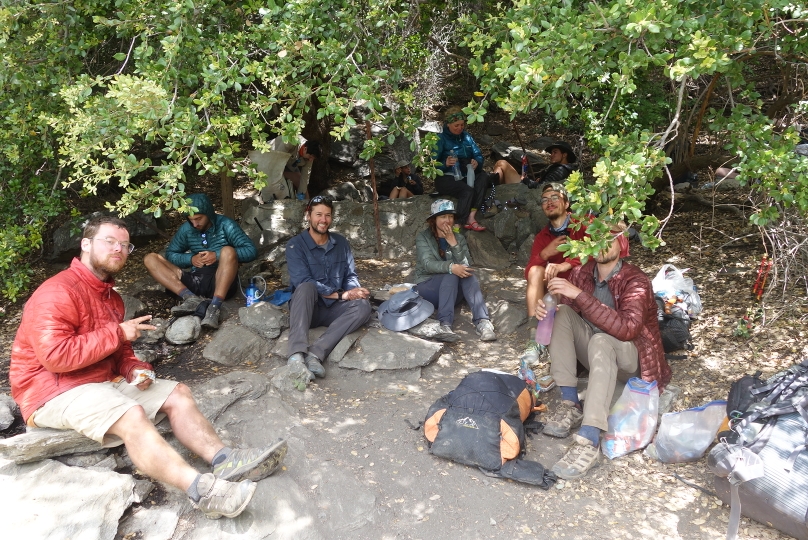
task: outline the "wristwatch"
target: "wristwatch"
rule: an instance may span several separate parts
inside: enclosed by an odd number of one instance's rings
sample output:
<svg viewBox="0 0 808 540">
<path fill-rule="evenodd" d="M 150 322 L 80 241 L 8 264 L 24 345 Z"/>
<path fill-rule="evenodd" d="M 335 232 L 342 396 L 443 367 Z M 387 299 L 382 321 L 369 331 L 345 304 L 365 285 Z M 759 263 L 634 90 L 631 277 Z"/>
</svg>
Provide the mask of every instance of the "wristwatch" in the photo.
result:
<svg viewBox="0 0 808 540">
<path fill-rule="evenodd" d="M 338 300 L 342 300 L 343 298 L 343 293 L 346 292 L 342 289 L 337 289 L 337 291 L 336 291 L 338 295 Z"/>
</svg>

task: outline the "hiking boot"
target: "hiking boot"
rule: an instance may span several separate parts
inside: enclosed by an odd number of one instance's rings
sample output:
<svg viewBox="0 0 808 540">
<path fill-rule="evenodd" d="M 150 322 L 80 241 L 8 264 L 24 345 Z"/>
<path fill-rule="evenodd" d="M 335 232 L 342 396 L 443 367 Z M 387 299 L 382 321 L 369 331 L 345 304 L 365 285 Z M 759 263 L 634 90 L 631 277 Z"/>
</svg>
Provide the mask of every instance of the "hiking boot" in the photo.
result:
<svg viewBox="0 0 808 540">
<path fill-rule="evenodd" d="M 580 426 L 583 418 L 583 411 L 574 403 L 567 400 L 561 400 L 555 412 L 547 421 L 543 429 L 543 433 L 550 436 L 562 438 L 569 436 L 571 430 Z"/>
<path fill-rule="evenodd" d="M 172 315 L 179 317 L 189 315 L 193 315 L 200 303 L 204 301 L 203 297 L 192 295 L 183 300 L 180 304 L 170 309 L 172 314 Z"/>
<path fill-rule="evenodd" d="M 575 434 L 573 437 L 574 443 L 568 450 L 562 459 L 557 462 L 551 469 L 558 477 L 567 480 L 579 478 L 583 476 L 591 469 L 597 466 L 600 460 L 600 451 L 598 446 L 593 446 L 590 440 Z"/>
<path fill-rule="evenodd" d="M 205 315 L 201 323 L 202 328 L 218 329 L 219 327 L 221 310 L 220 311 L 220 306 L 215 306 L 211 303 L 207 308 Z"/>
<path fill-rule="evenodd" d="M 296 362 L 297 362 L 301 363 L 305 365 L 305 357 L 303 353 L 301 352 L 297 352 L 288 357 L 287 364 L 288 365 L 290 365 Z"/>
<path fill-rule="evenodd" d="M 201 497 L 198 502 L 192 502 L 193 506 L 203 512 L 208 519 L 218 519 L 224 517 L 232 518 L 237 516 L 245 509 L 252 497 L 257 487 L 255 483 L 249 480 L 244 480 L 240 482 L 229 482 L 216 477 L 213 473 L 207 473 L 202 475 L 198 482 L 197 489 Z"/>
<path fill-rule="evenodd" d="M 494 330 L 492 323 L 487 319 L 481 319 L 476 326 L 476 332 L 480 337 L 480 341 L 493 341 L 497 339 Z"/>
<path fill-rule="evenodd" d="M 309 371 L 316 377 L 325 378 L 325 369 L 321 363 L 318 357 L 309 352 L 304 359 L 304 363 Z"/>
<path fill-rule="evenodd" d="M 453 332 L 452 328 L 447 324 L 439 324 L 439 333 L 433 338 L 439 341 L 452 343 L 458 341 L 460 338 L 460 336 Z"/>
<path fill-rule="evenodd" d="M 287 441 L 282 439 L 266 447 L 262 448 L 232 449 L 226 460 L 213 467 L 213 474 L 218 478 L 231 482 L 246 480 L 257 482 L 275 472 L 281 464 L 287 452 Z"/>
</svg>

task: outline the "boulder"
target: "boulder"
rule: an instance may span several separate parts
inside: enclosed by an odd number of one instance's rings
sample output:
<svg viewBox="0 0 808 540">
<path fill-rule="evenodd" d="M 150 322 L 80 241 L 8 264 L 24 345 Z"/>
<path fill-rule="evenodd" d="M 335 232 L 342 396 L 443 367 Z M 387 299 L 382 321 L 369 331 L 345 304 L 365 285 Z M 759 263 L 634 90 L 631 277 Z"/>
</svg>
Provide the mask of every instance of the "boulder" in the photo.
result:
<svg viewBox="0 0 808 540">
<path fill-rule="evenodd" d="M 194 315 L 188 315 L 177 319 L 165 330 L 165 339 L 169 344 L 176 345 L 183 345 L 195 342 L 199 337 L 201 333 L 201 320 Z"/>
<path fill-rule="evenodd" d="M 267 339 L 274 339 L 278 338 L 283 330 L 289 327 L 289 316 L 286 311 L 267 302 L 259 302 L 249 307 L 243 307 L 239 309 L 238 313 L 241 324 Z"/>
<path fill-rule="evenodd" d="M 115 215 L 110 212 L 96 212 L 77 219 L 72 219 L 58 228 L 53 234 L 52 250 L 50 256 L 51 260 L 68 260 L 74 256 L 78 256 L 83 228 L 92 217 L 103 215 Z M 139 212 L 123 218 L 126 223 L 132 242 L 137 245 L 137 240 L 155 237 L 159 232 L 153 215 Z"/>
<path fill-rule="evenodd" d="M 66 466 L 51 459 L 34 464 L 6 466 L 0 472 L 0 493 L 15 495 L 4 499 L 4 503 L 0 507 L 0 522 L 13 538 L 47 538 L 52 540 L 115 539 L 119 519 L 134 500 L 133 491 L 136 484 L 131 476 L 108 471 L 100 471 Z"/>
<path fill-rule="evenodd" d="M 505 335 L 513 332 L 527 321 L 527 311 L 524 303 L 520 304 L 513 303 L 506 300 L 500 300 L 495 303 L 488 305 L 491 318 L 498 335 Z"/>
<path fill-rule="evenodd" d="M 18 406 L 11 396 L 4 394 L 0 394 L 0 431 L 4 430 L 11 426 L 14 421 L 15 416 L 19 414 Z"/>
<path fill-rule="evenodd" d="M 260 204 L 254 199 L 247 198 L 243 200 L 241 208 L 242 216 L 241 227 L 247 235 L 255 244 L 260 254 L 267 253 L 277 246 L 285 243 L 291 238 L 303 230 L 305 205 L 296 200 L 289 199 L 270 201 L 265 204 Z"/>
<path fill-rule="evenodd" d="M 271 381 L 272 386 L 281 392 L 287 394 L 295 390 L 300 391 L 305 391 L 306 387 L 312 376 L 303 363 L 295 362 L 294 363 L 282 366 L 274 371 Z"/>
<path fill-rule="evenodd" d="M 521 243 L 517 252 L 516 259 L 516 263 L 520 266 L 524 268 L 529 261 L 532 250 L 532 247 L 535 236 L 533 237 L 529 237 Z"/>
<path fill-rule="evenodd" d="M 179 521 L 179 517 L 176 509 L 162 507 L 154 508 L 140 507 L 134 509 L 131 514 L 121 521 L 119 528 L 119 538 L 142 538 L 152 540 L 170 540 L 173 536 Z"/>
<path fill-rule="evenodd" d="M 367 372 L 378 370 L 404 370 L 426 366 L 439 356 L 443 348 L 442 344 L 428 341 L 406 334 L 394 332 L 384 329 L 371 328 L 359 340 L 357 346 L 344 357 L 339 363 L 340 367 L 361 370 Z"/>
<path fill-rule="evenodd" d="M 496 237 L 492 232 L 488 231 L 478 233 L 470 234 L 466 237 L 470 253 L 473 260 L 473 265 L 478 266 L 495 269 L 502 269 L 507 268 L 510 264 L 510 257 Z"/>
<path fill-rule="evenodd" d="M 153 344 L 158 342 L 164 338 L 168 325 L 166 320 L 161 318 L 153 318 L 147 322 L 157 328 L 154 330 L 145 330 L 141 332 L 141 336 L 133 343 L 137 344 Z"/>
<path fill-rule="evenodd" d="M 215 333 L 212 339 L 203 350 L 203 358 L 228 366 L 233 366 L 248 363 L 257 364 L 268 355 L 270 347 L 266 340 L 254 332 L 235 323 L 228 321 Z"/>
<path fill-rule="evenodd" d="M 134 297 L 126 295 L 121 295 L 123 300 L 125 309 L 124 318 L 125 321 L 145 314 L 146 305 L 138 299 Z"/>
</svg>

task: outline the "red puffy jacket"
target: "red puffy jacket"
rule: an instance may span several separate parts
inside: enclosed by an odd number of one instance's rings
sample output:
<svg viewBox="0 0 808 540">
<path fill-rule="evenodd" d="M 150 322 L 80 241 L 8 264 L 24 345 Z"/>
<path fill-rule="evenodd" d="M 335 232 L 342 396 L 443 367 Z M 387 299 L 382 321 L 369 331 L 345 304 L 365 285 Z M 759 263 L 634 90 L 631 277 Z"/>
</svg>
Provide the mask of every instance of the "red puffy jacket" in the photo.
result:
<svg viewBox="0 0 808 540">
<path fill-rule="evenodd" d="M 610 308 L 596 299 L 593 295 L 595 285 L 594 270 L 597 261 L 591 258 L 587 263 L 572 270 L 569 281 L 583 291 L 574 301 L 562 296 L 562 302 L 568 304 L 580 315 L 605 332 L 619 340 L 633 342 L 638 351 L 641 378 L 646 382 L 656 381 L 661 392 L 671 379 L 671 370 L 665 358 L 657 316 L 657 308 L 651 283 L 648 277 L 637 267 L 624 261 L 619 272 L 608 281 L 608 287 L 614 297 L 615 309 Z"/>
<path fill-rule="evenodd" d="M 53 397 L 82 384 L 109 381 L 120 375 L 129 379 L 133 368 L 152 369 L 152 365 L 138 361 L 119 324 L 123 321 L 124 307 L 122 298 L 113 289 L 114 282 L 102 282 L 78 259 L 74 259 L 69 268 L 46 281 L 37 289 L 25 305 L 21 322 L 12 349 L 9 375 L 13 397 L 20 407 L 24 420 Z"/>
</svg>

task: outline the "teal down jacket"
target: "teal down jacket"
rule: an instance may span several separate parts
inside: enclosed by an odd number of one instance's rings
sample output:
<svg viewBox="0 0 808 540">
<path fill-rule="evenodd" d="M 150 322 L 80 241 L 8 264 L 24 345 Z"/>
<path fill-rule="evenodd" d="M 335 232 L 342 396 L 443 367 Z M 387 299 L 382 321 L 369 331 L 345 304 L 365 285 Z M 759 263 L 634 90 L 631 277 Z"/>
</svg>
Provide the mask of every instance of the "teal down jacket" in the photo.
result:
<svg viewBox="0 0 808 540">
<path fill-rule="evenodd" d="M 192 266 L 191 260 L 192 256 L 202 251 L 214 251 L 218 258 L 222 248 L 229 245 L 234 248 L 240 263 L 253 261 L 257 256 L 257 250 L 251 239 L 247 236 L 236 222 L 228 217 L 216 214 L 207 195 L 197 193 L 189 196 L 192 202 L 192 206 L 197 208 L 199 213 L 205 214 L 209 218 L 211 225 L 204 233 L 197 230 L 187 221 L 181 225 L 166 249 L 166 259 L 179 268 L 188 268 Z"/>
<path fill-rule="evenodd" d="M 458 244 L 447 251 L 447 260 L 440 258 L 438 243 L 432 233 L 431 229 L 427 228 L 419 233 L 416 238 L 416 254 L 417 258 L 415 280 L 418 284 L 437 274 L 449 274 L 449 264 L 459 264 L 470 266 L 472 262 L 467 243 L 464 237 L 458 233 L 454 234 Z"/>
</svg>

